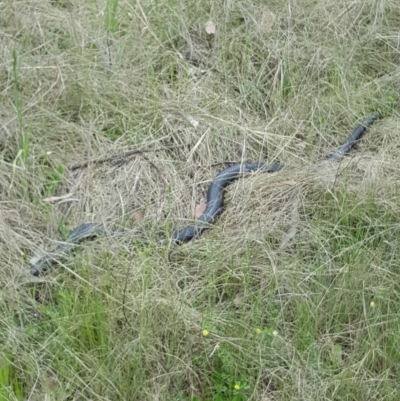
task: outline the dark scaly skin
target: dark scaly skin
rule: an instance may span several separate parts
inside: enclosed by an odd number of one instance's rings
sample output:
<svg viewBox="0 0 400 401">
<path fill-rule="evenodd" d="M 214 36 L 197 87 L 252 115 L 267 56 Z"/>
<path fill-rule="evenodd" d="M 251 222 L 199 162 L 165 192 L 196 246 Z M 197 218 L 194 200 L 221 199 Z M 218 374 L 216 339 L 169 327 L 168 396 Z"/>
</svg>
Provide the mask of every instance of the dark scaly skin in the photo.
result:
<svg viewBox="0 0 400 401">
<path fill-rule="evenodd" d="M 225 188 L 242 174 L 246 172 L 258 171 L 269 172 L 276 172 L 282 169 L 284 167 L 279 164 L 268 165 L 256 163 L 251 163 L 247 164 L 240 164 L 234 165 L 222 171 L 218 174 L 210 185 L 207 194 L 207 205 L 204 212 L 196 221 L 195 225 L 190 225 L 174 233 L 172 237 L 172 244 L 178 244 L 190 241 L 196 236 L 201 234 L 213 224 L 222 211 L 224 203 L 223 196 Z"/>
<path fill-rule="evenodd" d="M 345 155 L 350 152 L 353 147 L 362 136 L 366 130 L 368 126 L 370 126 L 375 121 L 380 118 L 381 118 L 379 114 L 374 114 L 364 119 L 361 124 L 360 124 L 353 130 L 351 134 L 347 139 L 345 143 L 329 156 L 329 160 L 339 160 Z"/>
<path fill-rule="evenodd" d="M 260 163 L 247 163 L 245 164 L 236 164 L 222 171 L 218 174 L 210 185 L 207 194 L 207 205 L 205 211 L 196 221 L 194 225 L 189 225 L 173 234 L 171 241 L 172 244 L 177 245 L 187 242 L 200 235 L 206 230 L 212 227 L 216 220 L 223 210 L 224 202 L 223 197 L 225 188 L 244 173 L 256 171 L 269 172 L 277 172 L 285 167 L 279 164 L 268 165 Z M 105 232 L 106 228 L 103 224 L 93 223 L 80 225 L 70 232 L 70 236 L 67 242 L 62 243 L 52 251 L 31 266 L 30 273 L 35 276 L 44 272 L 51 266 L 57 263 L 75 248 L 78 243 L 86 239 L 93 238 Z M 330 155 L 327 159 L 335 161 L 339 160 L 351 150 L 364 133 L 367 127 L 380 118 L 380 115 L 374 114 L 364 119 L 361 124 L 356 127 L 343 145 Z M 110 231 L 116 231 L 118 228 L 113 227 Z"/>
<path fill-rule="evenodd" d="M 52 251 L 48 253 L 38 261 L 31 266 L 30 272 L 33 276 L 37 276 L 42 273 L 43 273 L 50 267 L 55 264 L 59 263 L 59 261 L 73 250 L 75 249 L 78 243 L 86 239 L 94 238 L 100 235 L 106 231 L 105 225 L 98 223 L 86 223 L 77 227 L 71 231 L 67 242 L 64 242 L 60 244 Z"/>
</svg>

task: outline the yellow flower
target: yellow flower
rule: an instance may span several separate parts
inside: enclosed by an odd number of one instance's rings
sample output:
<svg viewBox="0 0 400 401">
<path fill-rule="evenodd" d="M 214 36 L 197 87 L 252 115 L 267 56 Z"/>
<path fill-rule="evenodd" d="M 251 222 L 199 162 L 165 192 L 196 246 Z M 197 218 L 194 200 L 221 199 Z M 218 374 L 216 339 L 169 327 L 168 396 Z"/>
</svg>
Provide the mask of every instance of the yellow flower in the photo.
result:
<svg viewBox="0 0 400 401">
<path fill-rule="evenodd" d="M 234 387 L 234 389 L 238 391 L 239 389 L 240 391 L 240 385 L 239 384 L 235 384 Z"/>
<path fill-rule="evenodd" d="M 272 333 L 272 334 L 275 338 L 278 334 L 278 333 L 275 329 Z"/>
<path fill-rule="evenodd" d="M 373 308 L 375 307 L 375 304 L 372 300 L 370 303 L 370 307 Z"/>
<path fill-rule="evenodd" d="M 209 335 L 209 331 L 205 329 L 202 331 L 202 335 L 205 337 Z"/>
<path fill-rule="evenodd" d="M 256 327 L 255 332 L 256 334 L 260 334 L 261 333 L 261 329 L 257 328 Z"/>
</svg>

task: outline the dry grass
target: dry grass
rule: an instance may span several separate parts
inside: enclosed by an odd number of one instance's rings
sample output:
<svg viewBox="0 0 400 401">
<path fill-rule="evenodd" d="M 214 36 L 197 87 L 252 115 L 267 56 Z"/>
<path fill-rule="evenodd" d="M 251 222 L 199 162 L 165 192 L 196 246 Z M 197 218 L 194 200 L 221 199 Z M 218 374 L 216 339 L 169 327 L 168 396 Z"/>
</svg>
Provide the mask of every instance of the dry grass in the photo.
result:
<svg viewBox="0 0 400 401">
<path fill-rule="evenodd" d="M 399 261 L 399 127 L 400 55 L 399 38 L 400 10 L 396 0 L 338 1 L 233 1 L 213 2 L 181 0 L 149 1 L 8 0 L 0 3 L 0 256 L 1 274 L 0 344 L 0 400 L 293 400 L 399 400 Z M 293 167 L 277 174 L 256 174 L 232 185 L 226 193 L 227 210 L 214 228 L 199 239 L 176 249 L 168 260 L 168 249 L 158 241 L 193 220 L 195 206 L 204 198 L 211 179 L 228 163 L 242 161 L 278 161 Z M 131 236 L 102 238 L 90 243 L 45 277 L 35 279 L 29 275 L 29 261 L 51 248 L 71 228 L 88 221 L 119 222 L 131 227 Z M 341 143 L 362 117 L 378 110 L 385 116 L 370 129 L 356 152 L 339 164 L 323 162 L 324 156 Z M 152 150 L 127 157 L 122 164 L 93 162 L 136 149 Z M 215 22 L 215 35 L 205 32 L 206 21 Z M 71 170 L 74 165 L 88 162 L 87 166 Z M 145 235 L 151 242 L 140 243 Z"/>
</svg>

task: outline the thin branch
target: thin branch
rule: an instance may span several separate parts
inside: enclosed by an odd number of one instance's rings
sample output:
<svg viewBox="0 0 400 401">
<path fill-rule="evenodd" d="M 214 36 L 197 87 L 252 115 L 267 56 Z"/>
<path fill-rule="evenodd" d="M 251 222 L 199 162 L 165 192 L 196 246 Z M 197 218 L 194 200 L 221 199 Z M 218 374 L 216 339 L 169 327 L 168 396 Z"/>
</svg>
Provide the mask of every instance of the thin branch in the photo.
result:
<svg viewBox="0 0 400 401">
<path fill-rule="evenodd" d="M 158 149 L 137 149 L 125 152 L 121 154 L 117 154 L 117 155 L 105 158 L 94 159 L 78 164 L 71 166 L 70 169 L 72 172 L 78 169 L 85 168 L 91 164 L 102 164 L 107 162 L 114 161 L 118 164 L 122 164 L 126 161 L 123 160 L 133 155 L 140 155 L 144 156 L 144 153 L 156 152 L 165 150 L 169 150 L 183 147 L 185 145 L 172 145 L 174 146 L 165 147 Z"/>
</svg>

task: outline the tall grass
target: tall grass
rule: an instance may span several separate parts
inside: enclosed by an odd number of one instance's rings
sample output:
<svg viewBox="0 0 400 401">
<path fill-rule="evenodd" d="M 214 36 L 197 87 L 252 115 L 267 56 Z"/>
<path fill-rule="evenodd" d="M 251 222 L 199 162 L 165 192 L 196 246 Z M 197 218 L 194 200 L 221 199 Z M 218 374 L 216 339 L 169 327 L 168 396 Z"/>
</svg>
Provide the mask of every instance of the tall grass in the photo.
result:
<svg viewBox="0 0 400 401">
<path fill-rule="evenodd" d="M 400 10 L 395 0 L 372 0 L 356 3 L 320 0 L 215 2 L 180 0 L 157 2 L 56 0 L 36 2 L 10 0 L 0 3 L 1 60 L 0 79 L 0 285 L 0 400 L 183 400 L 187 401 L 302 400 L 398 400 L 400 375 L 399 200 L 399 36 Z M 173 249 L 161 241 L 192 220 L 213 176 L 231 162 L 279 161 L 292 167 L 276 174 L 254 174 L 233 184 L 226 193 L 226 210 L 213 228 L 195 241 Z M 123 224 L 128 232 L 124 236 L 110 235 L 83 244 L 76 252 L 39 279 L 29 276 L 29 264 L 66 237 L 69 229 L 89 221 Z M 356 151 L 339 163 L 324 162 L 324 157 L 342 142 L 363 117 L 377 111 L 384 117 L 368 130 Z"/>
</svg>

